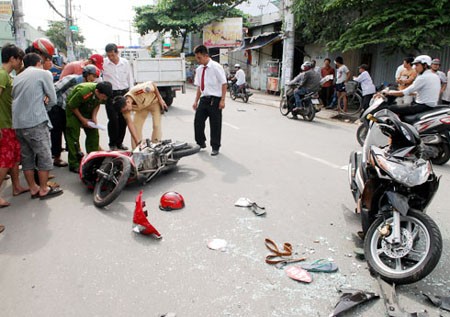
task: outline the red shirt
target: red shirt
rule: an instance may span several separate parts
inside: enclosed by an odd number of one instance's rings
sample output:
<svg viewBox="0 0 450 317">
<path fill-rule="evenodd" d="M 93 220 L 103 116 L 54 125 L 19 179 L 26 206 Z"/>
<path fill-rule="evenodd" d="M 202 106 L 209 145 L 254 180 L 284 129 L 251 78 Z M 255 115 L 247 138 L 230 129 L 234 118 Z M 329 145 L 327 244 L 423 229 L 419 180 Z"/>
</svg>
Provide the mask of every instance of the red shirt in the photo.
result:
<svg viewBox="0 0 450 317">
<path fill-rule="evenodd" d="M 321 70 L 321 74 L 322 78 L 323 78 L 328 75 L 333 75 L 334 78 L 335 74 L 335 69 L 330 66 L 326 67 L 322 67 Z M 322 87 L 329 87 L 333 85 L 333 81 L 328 81 L 323 84 L 322 83 Z"/>
</svg>

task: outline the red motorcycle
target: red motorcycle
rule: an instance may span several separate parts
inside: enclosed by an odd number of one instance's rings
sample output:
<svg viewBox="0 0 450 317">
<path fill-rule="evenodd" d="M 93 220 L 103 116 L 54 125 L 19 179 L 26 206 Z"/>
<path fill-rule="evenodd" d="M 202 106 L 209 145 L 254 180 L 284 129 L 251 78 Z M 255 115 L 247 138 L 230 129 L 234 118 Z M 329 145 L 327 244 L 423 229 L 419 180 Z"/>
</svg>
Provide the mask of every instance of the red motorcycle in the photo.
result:
<svg viewBox="0 0 450 317">
<path fill-rule="evenodd" d="M 133 151 L 100 151 L 92 152 L 83 158 L 80 167 L 80 177 L 83 182 L 89 189 L 93 189 L 94 197 L 94 205 L 98 207 L 103 207 L 112 203 L 120 194 L 127 183 L 137 182 L 143 184 L 147 183 L 161 172 L 170 170 L 175 167 L 180 158 L 198 153 L 201 148 L 197 145 L 191 144 L 184 142 L 173 142 L 170 140 L 166 140 L 159 143 L 153 143 L 148 139 L 139 144 Z"/>
</svg>

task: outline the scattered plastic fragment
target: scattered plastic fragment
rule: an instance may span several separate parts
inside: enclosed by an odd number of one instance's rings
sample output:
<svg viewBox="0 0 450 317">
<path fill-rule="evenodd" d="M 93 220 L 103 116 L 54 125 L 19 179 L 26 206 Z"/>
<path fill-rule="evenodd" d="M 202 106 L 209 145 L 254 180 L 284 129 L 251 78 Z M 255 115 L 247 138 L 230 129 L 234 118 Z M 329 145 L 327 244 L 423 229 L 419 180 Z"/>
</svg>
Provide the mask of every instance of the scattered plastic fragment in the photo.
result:
<svg viewBox="0 0 450 317">
<path fill-rule="evenodd" d="M 285 271 L 288 277 L 289 277 L 294 280 L 306 283 L 311 283 L 312 281 L 312 277 L 310 273 L 306 270 L 298 266 L 289 266 Z"/>
<path fill-rule="evenodd" d="M 235 203 L 235 206 L 240 207 L 246 207 L 251 209 L 257 216 L 261 216 L 265 214 L 266 213 L 265 208 L 260 206 L 256 203 L 251 201 L 250 199 L 244 197 L 240 197 Z"/>
<path fill-rule="evenodd" d="M 378 299 L 379 295 L 375 293 L 354 289 L 341 289 L 338 291 L 343 292 L 339 301 L 336 305 L 334 311 L 328 317 L 332 317 L 339 316 L 343 312 L 363 303 L 369 301 L 373 299 Z"/>
<path fill-rule="evenodd" d="M 431 303 L 433 303 L 435 306 L 440 308 L 444 310 L 450 311 L 450 297 L 442 297 L 437 295 L 433 295 L 425 294 L 426 293 L 422 294 L 427 297 Z"/>
<path fill-rule="evenodd" d="M 142 196 L 143 192 L 142 189 L 136 197 L 136 202 L 134 214 L 133 219 L 133 231 L 145 235 L 153 235 L 158 239 L 162 238 L 162 236 L 155 227 L 151 224 L 147 218 L 148 213 L 144 209 L 146 203 L 142 200 Z"/>
<path fill-rule="evenodd" d="M 221 250 L 225 249 L 227 245 L 227 241 L 223 239 L 211 239 L 213 240 L 209 241 L 207 245 L 208 247 L 209 248 L 213 250 Z"/>
<path fill-rule="evenodd" d="M 171 312 L 167 313 L 159 316 L 162 317 L 176 317 L 176 313 Z"/>
<path fill-rule="evenodd" d="M 376 277 L 380 286 L 381 292 L 382 297 L 383 297 L 387 313 L 387 316 L 392 317 L 425 317 L 429 316 L 426 310 L 419 312 L 410 313 L 406 312 L 403 308 L 399 306 L 398 299 L 395 290 L 395 284 L 391 285 L 382 280 L 380 277 Z"/>
</svg>

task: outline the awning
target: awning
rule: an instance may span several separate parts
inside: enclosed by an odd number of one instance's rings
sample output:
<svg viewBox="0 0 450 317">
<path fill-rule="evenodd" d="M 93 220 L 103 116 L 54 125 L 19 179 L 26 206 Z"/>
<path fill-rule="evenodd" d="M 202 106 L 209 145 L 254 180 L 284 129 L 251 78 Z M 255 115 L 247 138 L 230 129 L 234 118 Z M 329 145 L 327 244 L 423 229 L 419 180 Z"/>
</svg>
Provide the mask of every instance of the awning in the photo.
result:
<svg viewBox="0 0 450 317">
<path fill-rule="evenodd" d="M 244 38 L 244 44 L 233 51 L 258 49 L 267 45 L 270 45 L 276 43 L 284 39 L 282 32 L 268 32 L 256 36 Z"/>
</svg>

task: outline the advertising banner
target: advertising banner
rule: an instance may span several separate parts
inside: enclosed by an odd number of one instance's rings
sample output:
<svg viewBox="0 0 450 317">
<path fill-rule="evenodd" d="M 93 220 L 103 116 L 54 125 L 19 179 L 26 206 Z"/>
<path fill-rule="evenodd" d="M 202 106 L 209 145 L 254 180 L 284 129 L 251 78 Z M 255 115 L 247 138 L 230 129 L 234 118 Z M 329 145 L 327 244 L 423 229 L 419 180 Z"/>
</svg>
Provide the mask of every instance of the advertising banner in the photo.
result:
<svg viewBox="0 0 450 317">
<path fill-rule="evenodd" d="M 241 45 L 242 41 L 242 28 L 243 22 L 242 18 L 226 18 L 222 21 L 218 22 L 214 22 L 208 25 L 203 28 L 203 42 L 206 47 L 223 47 L 237 47 Z"/>
</svg>

